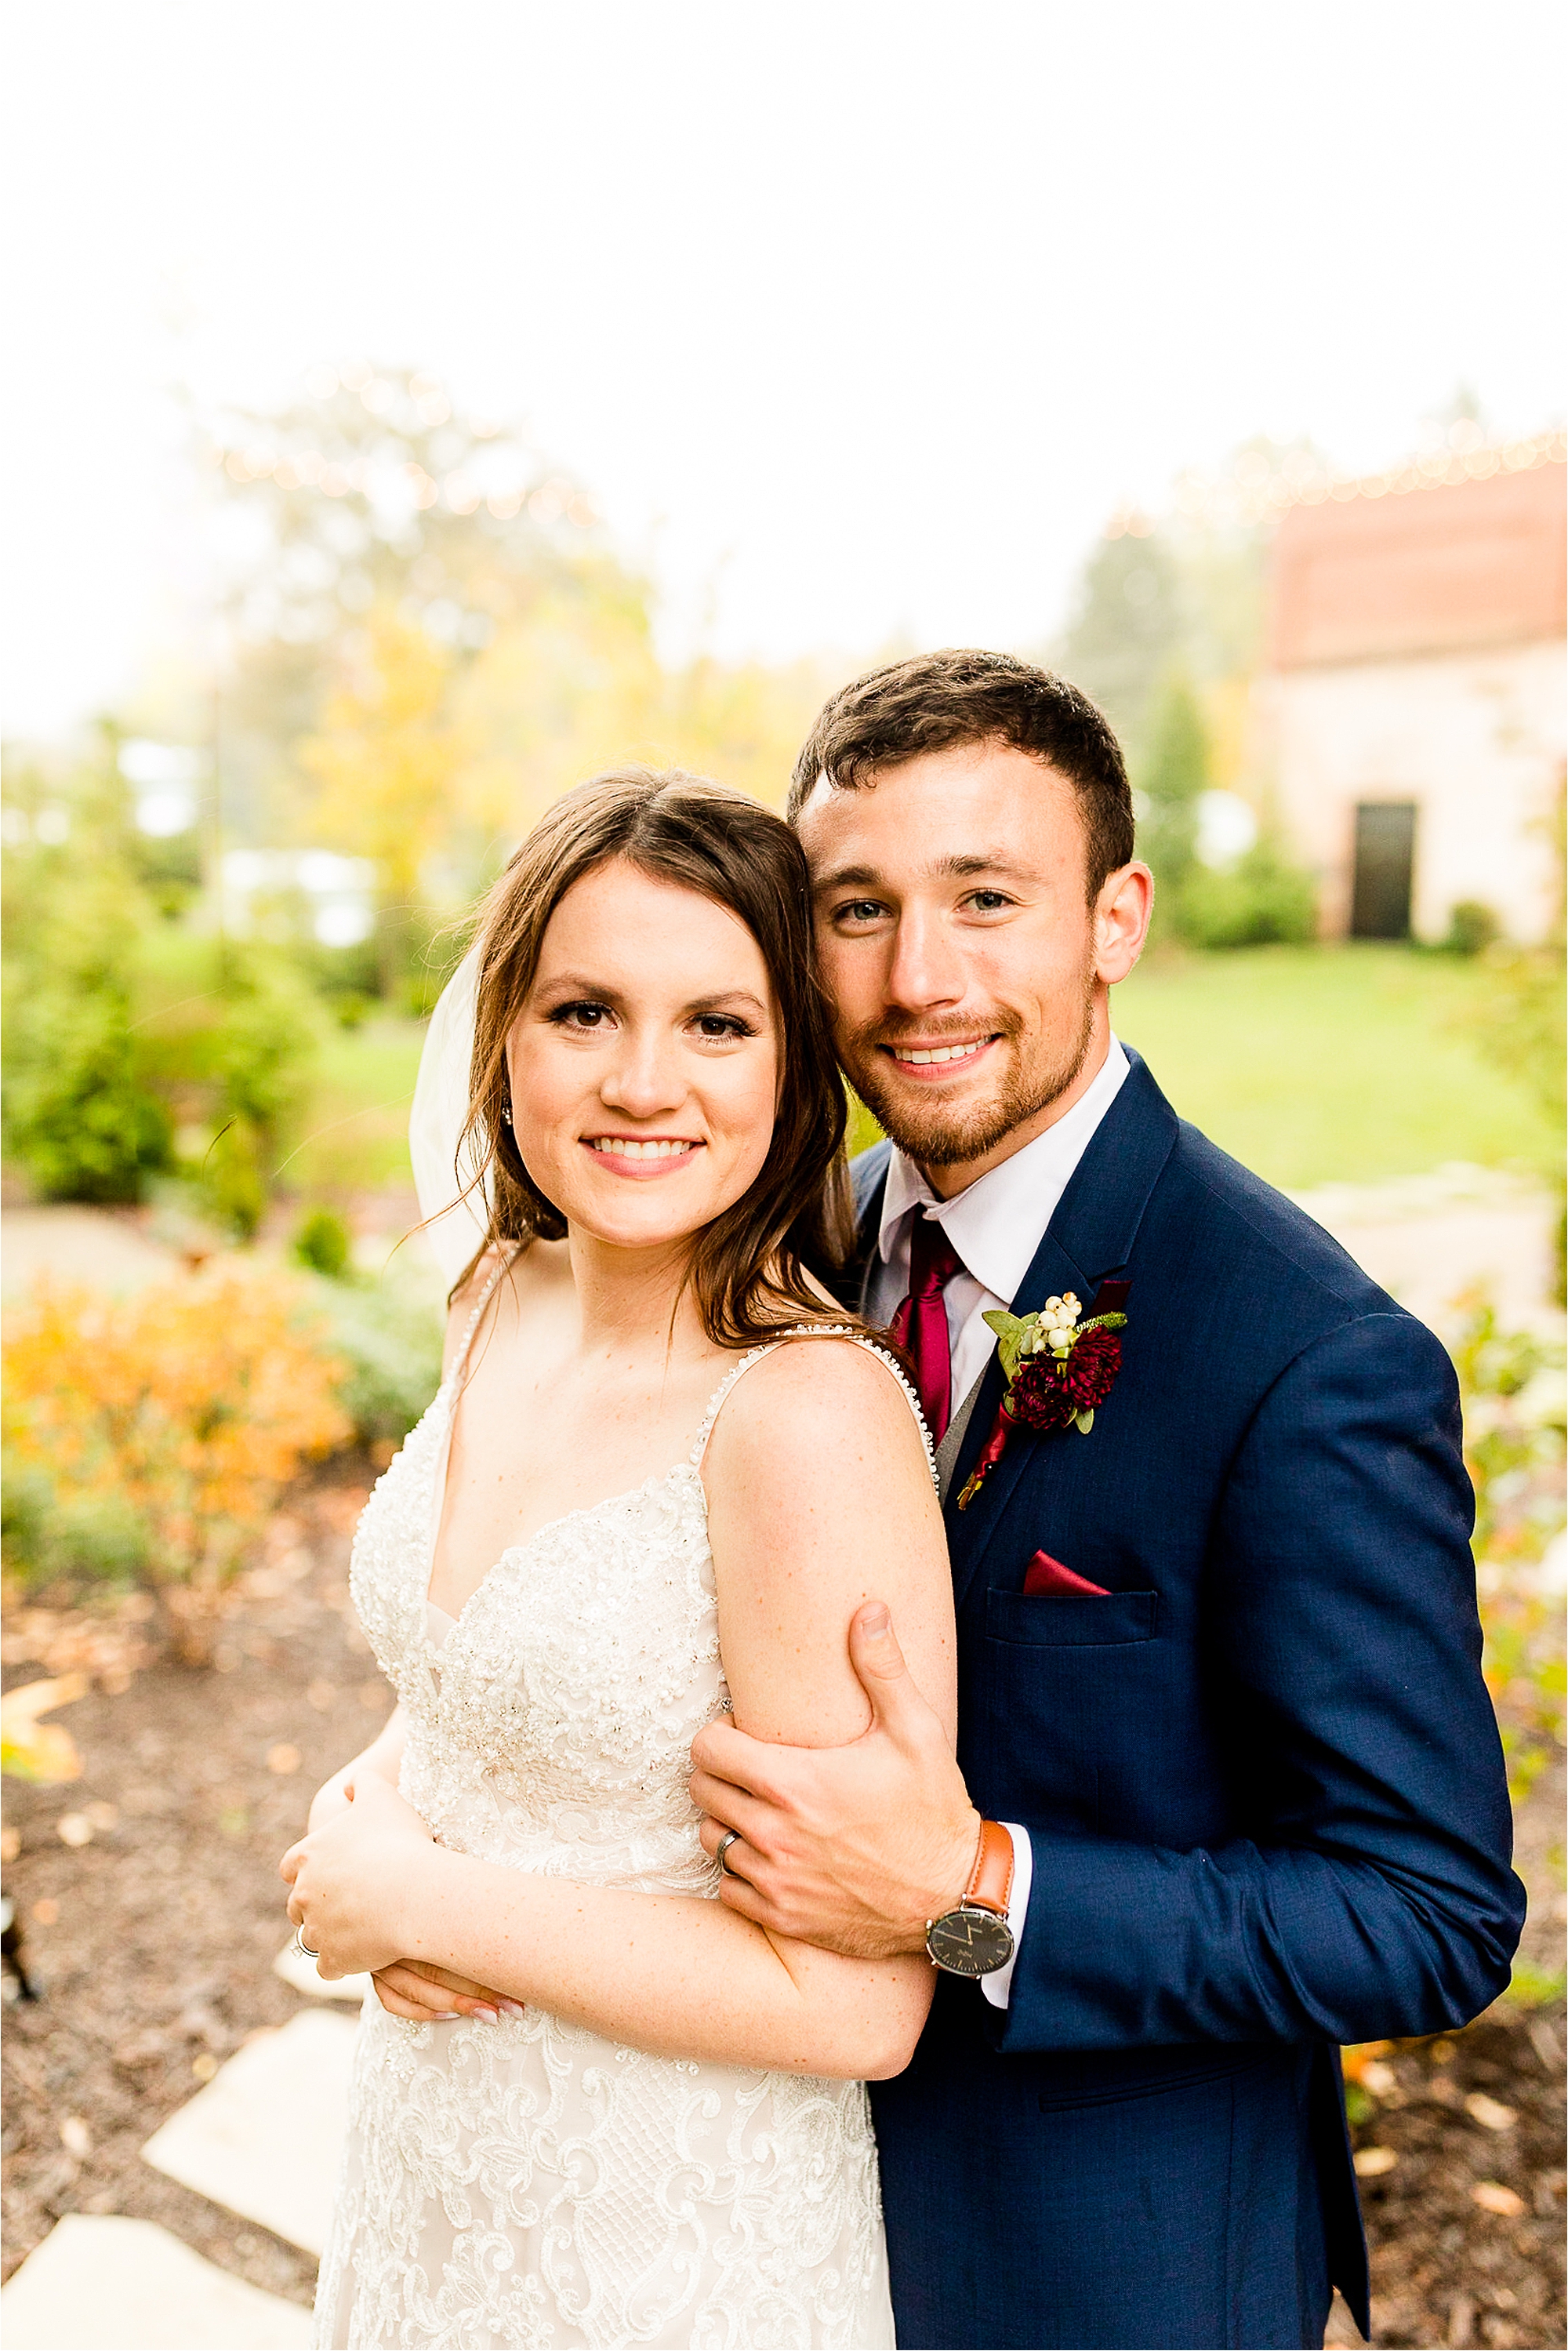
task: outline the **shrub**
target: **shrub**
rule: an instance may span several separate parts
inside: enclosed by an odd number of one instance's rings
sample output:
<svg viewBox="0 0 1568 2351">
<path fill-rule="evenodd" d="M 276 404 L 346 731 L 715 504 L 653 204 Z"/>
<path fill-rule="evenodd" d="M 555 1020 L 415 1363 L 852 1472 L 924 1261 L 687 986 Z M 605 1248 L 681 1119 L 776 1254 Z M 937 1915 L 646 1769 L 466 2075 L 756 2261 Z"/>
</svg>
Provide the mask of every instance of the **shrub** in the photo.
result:
<svg viewBox="0 0 1568 2351">
<path fill-rule="evenodd" d="M 1518 1801 L 1563 1748 L 1565 1680 L 1562 1609 L 1530 1573 L 1563 1524 L 1561 1475 L 1567 1437 L 1561 1389 L 1562 1350 L 1531 1333 L 1503 1332 L 1490 1300 L 1478 1291 L 1461 1301 L 1467 1317 L 1452 1350 L 1464 1408 L 1466 1460 L 1477 1495 L 1475 1542 L 1485 1640 L 1483 1670 L 1495 1699 L 1506 1700 L 1502 1734 L 1511 1791 Z"/>
<path fill-rule="evenodd" d="M 1534 948 L 1497 941 L 1483 952 L 1483 978 L 1465 1021 L 1483 1054 L 1523 1081 L 1560 1135 L 1565 1113 L 1565 1081 L 1568 1078 L 1568 1002 L 1559 925 L 1550 944 Z M 1568 1206 L 1564 1200 L 1563 1163 L 1556 1151 L 1543 1171 L 1556 1194 L 1559 1205 L 1554 1232 L 1553 1299 L 1561 1306 L 1568 1294 Z"/>
<path fill-rule="evenodd" d="M 122 992 L 114 983 L 76 987 L 62 975 L 55 984 L 13 1000 L 6 1022 L 10 1079 L 6 1091 L 6 1144 L 45 1198 L 110 1204 L 138 1201 L 149 1176 L 169 1165 L 172 1130 L 167 1110 L 144 1083 L 139 1072 Z"/>
<path fill-rule="evenodd" d="M 68 867 L 64 846 L 6 852 L 5 1130 L 6 1149 L 46 1197 L 111 1203 L 140 1199 L 147 1176 L 168 1165 L 172 1134 L 169 1112 L 148 1081 L 131 1020 L 140 899 L 114 861 Z M 98 847 L 89 832 L 80 846 L 84 862 L 95 858 Z"/>
<path fill-rule="evenodd" d="M 1500 938 L 1501 927 L 1499 918 L 1491 907 L 1481 901 L 1465 900 L 1456 904 L 1450 911 L 1449 928 L 1442 945 L 1447 952 L 1467 957 L 1478 956 Z"/>
<path fill-rule="evenodd" d="M 384 1281 L 379 1285 L 323 1284 L 318 1295 L 330 1329 L 332 1348 L 343 1368 L 338 1395 L 361 1445 L 383 1448 L 399 1443 L 426 1408 L 440 1383 L 444 1323 L 439 1310 L 428 1300 Z"/>
<path fill-rule="evenodd" d="M 141 1570 L 152 1583 L 216 1588 L 262 1527 L 278 1491 L 307 1458 L 329 1452 L 350 1433 L 336 1392 L 342 1376 L 298 1288 L 271 1270 L 224 1269 L 207 1276 L 152 1286 L 126 1301 L 104 1300 L 83 1290 L 40 1287 L 5 1344 L 5 1437 L 16 1463 L 28 1474 L 32 1531 L 18 1530 L 43 1566 L 96 1529 L 100 1573 L 110 1529 L 119 1528 L 123 1569 L 139 1540 Z"/>
<path fill-rule="evenodd" d="M 149 1082 L 176 1114 L 184 1148 L 180 1170 L 210 1217 L 242 1238 L 251 1238 L 261 1222 L 286 1130 L 300 1101 L 317 1041 L 318 1015 L 299 976 L 267 946 L 166 934 L 143 939 L 141 994 L 148 1002 L 139 1019 L 137 1041 Z"/>
<path fill-rule="evenodd" d="M 341 1280 L 350 1270 L 351 1249 L 350 1234 L 343 1219 L 329 1208 L 319 1207 L 306 1214 L 296 1232 L 292 1246 L 295 1258 L 308 1269 L 332 1280 Z"/>
<path fill-rule="evenodd" d="M 1155 709 L 1149 754 L 1137 764 L 1138 853 L 1149 863 L 1156 880 L 1156 896 L 1163 890 L 1176 904 L 1195 865 L 1198 803 L 1209 781 L 1210 759 L 1207 732 L 1197 696 L 1180 671 L 1168 674 Z"/>
<path fill-rule="evenodd" d="M 7 777 L 7 844 L 5 856 L 5 1148 L 45 1196 L 110 1203 L 141 1199 L 150 1177 L 173 1168 L 182 1129 L 187 1143 L 182 1172 L 225 1226 L 248 1238 L 263 1215 L 282 1133 L 298 1102 L 320 1017 L 298 972 L 262 946 L 204 937 L 167 918 L 193 887 L 193 838 L 172 862 L 137 832 L 107 732 L 99 758 L 54 780 L 26 769 Z M 180 885 L 172 901 L 162 889 L 160 874 Z"/>
<path fill-rule="evenodd" d="M 218 1226 L 245 1242 L 253 1238 L 265 1215 L 267 1198 L 263 1137 L 254 1122 L 235 1114 L 222 1126 L 189 1176 L 202 1209 Z"/>
<path fill-rule="evenodd" d="M 1233 949 L 1260 945 L 1308 943 L 1317 936 L 1316 893 L 1311 876 L 1291 862 L 1273 842 L 1260 841 L 1231 868 L 1222 871 L 1194 865 L 1183 883 L 1178 909 L 1178 927 L 1194 945 L 1210 949 Z"/>
<path fill-rule="evenodd" d="M 8 1452 L 5 1466 L 5 1504 L 0 1515 L 0 1537 L 6 1566 L 29 1585 L 44 1585 L 57 1580 L 89 1578 L 117 1584 L 131 1584 L 147 1565 L 147 1529 L 128 1498 L 115 1491 L 57 1494 L 52 1479 L 41 1468 Z"/>
<path fill-rule="evenodd" d="M 170 836 L 152 836 L 137 831 L 129 845 L 133 872 L 151 905 L 166 920 L 172 921 L 183 914 L 199 893 L 203 881 L 199 834 L 193 829 Z"/>
</svg>

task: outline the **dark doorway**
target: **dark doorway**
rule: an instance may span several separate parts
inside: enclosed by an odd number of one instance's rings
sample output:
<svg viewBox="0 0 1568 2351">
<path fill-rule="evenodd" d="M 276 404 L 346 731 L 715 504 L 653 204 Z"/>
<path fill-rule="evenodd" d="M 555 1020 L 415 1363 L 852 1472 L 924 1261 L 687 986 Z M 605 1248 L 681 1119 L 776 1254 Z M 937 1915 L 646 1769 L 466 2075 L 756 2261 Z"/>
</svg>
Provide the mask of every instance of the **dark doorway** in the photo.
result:
<svg viewBox="0 0 1568 2351">
<path fill-rule="evenodd" d="M 1350 930 L 1354 938 L 1406 939 L 1410 934 L 1413 859 L 1416 809 L 1414 803 L 1359 803 L 1355 812 L 1354 871 Z"/>
</svg>

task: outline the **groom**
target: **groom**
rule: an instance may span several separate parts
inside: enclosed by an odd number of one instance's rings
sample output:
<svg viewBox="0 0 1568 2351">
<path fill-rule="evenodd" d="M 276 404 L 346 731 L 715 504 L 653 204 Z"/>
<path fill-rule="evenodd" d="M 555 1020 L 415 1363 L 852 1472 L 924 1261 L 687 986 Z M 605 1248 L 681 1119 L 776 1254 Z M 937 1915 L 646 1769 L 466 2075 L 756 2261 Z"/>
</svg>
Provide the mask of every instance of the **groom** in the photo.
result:
<svg viewBox="0 0 1568 2351">
<path fill-rule="evenodd" d="M 1367 2271 L 1343 2117 L 1337 2044 L 1461 2025 L 1504 1988 L 1522 1915 L 1498 1735 L 1482 1680 L 1456 1383 L 1443 1349 L 1303 1214 L 1177 1119 L 1145 1064 L 1111 1033 L 1108 991 L 1136 962 L 1151 905 L 1119 747 L 1097 710 L 1061 681 L 1004 655 L 946 652 L 878 671 L 833 697 L 800 756 L 790 810 L 813 870 L 819 937 L 844 1069 L 891 1138 L 857 1162 L 858 1302 L 904 1333 L 939 1443 L 957 1614 L 960 1728 L 956 1762 L 904 1666 L 884 1609 L 868 1604 L 851 1635 L 873 1725 L 848 1749 L 782 1750 L 716 1724 L 693 1750 L 708 1851 L 730 1827 L 724 1897 L 767 1926 L 860 1956 L 928 1950 L 945 1970 L 915 2063 L 873 2092 L 901 2346 L 1320 2346 L 1333 2283 L 1367 2328 Z M 1124 1311 L 1120 1368 L 1103 1339 L 1092 1426 L 998 1424 L 1006 1382 L 986 1311 L 1071 1313 Z"/>
</svg>

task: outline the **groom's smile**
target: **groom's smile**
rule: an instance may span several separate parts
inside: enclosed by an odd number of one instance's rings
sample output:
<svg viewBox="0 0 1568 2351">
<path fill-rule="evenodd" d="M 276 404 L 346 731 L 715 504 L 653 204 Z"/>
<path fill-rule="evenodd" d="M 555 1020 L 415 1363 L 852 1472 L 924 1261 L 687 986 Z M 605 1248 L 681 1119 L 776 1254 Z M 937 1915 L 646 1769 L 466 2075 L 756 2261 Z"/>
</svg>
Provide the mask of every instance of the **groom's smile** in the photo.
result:
<svg viewBox="0 0 1568 2351">
<path fill-rule="evenodd" d="M 957 1044 L 916 1047 L 907 1043 L 888 1045 L 882 1049 L 896 1062 L 901 1071 L 927 1073 L 934 1081 L 956 1072 L 959 1065 L 969 1061 L 997 1040 L 997 1033 Z"/>
</svg>

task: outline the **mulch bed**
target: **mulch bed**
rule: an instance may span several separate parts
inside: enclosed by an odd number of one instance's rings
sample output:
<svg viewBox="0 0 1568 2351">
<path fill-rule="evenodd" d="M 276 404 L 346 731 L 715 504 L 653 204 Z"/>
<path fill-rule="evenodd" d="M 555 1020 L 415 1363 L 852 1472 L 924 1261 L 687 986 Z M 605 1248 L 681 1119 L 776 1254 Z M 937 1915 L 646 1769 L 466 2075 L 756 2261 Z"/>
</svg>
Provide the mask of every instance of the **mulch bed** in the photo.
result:
<svg viewBox="0 0 1568 2351">
<path fill-rule="evenodd" d="M 1502 2003 L 1462 2033 L 1394 2047 L 1378 2063 L 1391 2077 L 1353 2134 L 1363 2164 L 1396 2157 L 1393 2166 L 1359 2182 L 1371 2250 L 1374 2343 L 1387 2346 L 1560 2346 L 1568 2340 L 1568 2308 L 1564 2302 L 1564 2014 L 1561 2004 L 1525 2015 Z M 1349 2321 L 1331 2330 L 1331 2341 L 1355 2342 Z"/>
<path fill-rule="evenodd" d="M 321 1781 L 366 1744 L 390 1711 L 392 1698 L 351 1617 L 345 1578 L 350 1533 L 373 1471 L 357 1462 L 293 1495 L 233 1614 L 218 1626 L 214 1665 L 201 1670 L 163 1659 L 134 1671 L 121 1695 L 92 1694 L 48 1719 L 68 1729 L 83 1758 L 82 1778 L 53 1788 L 6 1781 L 5 1826 L 21 1843 L 4 1876 L 26 1937 L 25 1960 L 43 1997 L 6 2006 L 1 2189 L 6 2275 L 68 2211 L 114 2213 L 160 2221 L 214 2262 L 272 2292 L 308 2304 L 317 2267 L 311 2257 L 166 2179 L 139 2158 L 143 2143 L 255 2030 L 280 2024 L 308 2004 L 271 1970 L 289 1932 L 277 1861 L 303 1827 L 310 1796 Z M 89 1843 L 72 1850 L 57 1833 L 62 1817 L 91 1818 L 93 1807 L 111 1808 Z M 6 1667 L 6 1687 L 56 1668 L 47 1660 Z"/>
<path fill-rule="evenodd" d="M 304 2004 L 271 1970 L 288 1931 L 276 1862 L 303 1824 L 313 1789 L 374 1734 L 392 1701 L 348 1607 L 349 1537 L 373 1470 L 361 1462 L 339 1465 L 296 1491 L 219 1628 L 210 1667 L 183 1667 L 149 1648 L 149 1627 L 109 1640 L 79 1618 L 21 1616 L 6 1643 L 6 1687 L 82 1660 L 98 1671 L 94 1692 L 51 1719 L 68 1728 L 83 1756 L 83 1777 L 60 1787 L 6 1784 L 6 1879 L 42 1998 L 7 2006 L 3 2157 L 5 2274 L 69 2211 L 110 2212 L 158 2220 L 216 2263 L 274 2293 L 308 2304 L 316 2264 L 295 2248 L 167 2180 L 140 2158 L 145 2140 L 253 2031 L 284 2022 Z M 1501 2005 L 1464 2033 L 1384 2052 L 1356 2144 L 1391 2151 L 1394 2164 L 1362 2182 L 1373 2254 L 1375 2343 L 1391 2346 L 1561 2346 L 1568 2337 L 1563 2283 L 1563 2008 L 1525 2014 Z M 1561 1838 L 1561 1784 L 1548 1773 L 1531 1796 L 1521 1851 L 1543 1854 Z M 1465 2102 L 1478 2095 L 1515 2117 L 1500 2130 L 1479 2123 Z M 1521 2209 L 1499 2212 L 1474 2199 L 1477 2186 L 1509 2191 Z M 57 1833 L 67 1815 L 91 1825 L 90 1841 L 72 1847 Z M 1329 2341 L 1355 2341 L 1350 2322 L 1337 2316 Z"/>
</svg>

